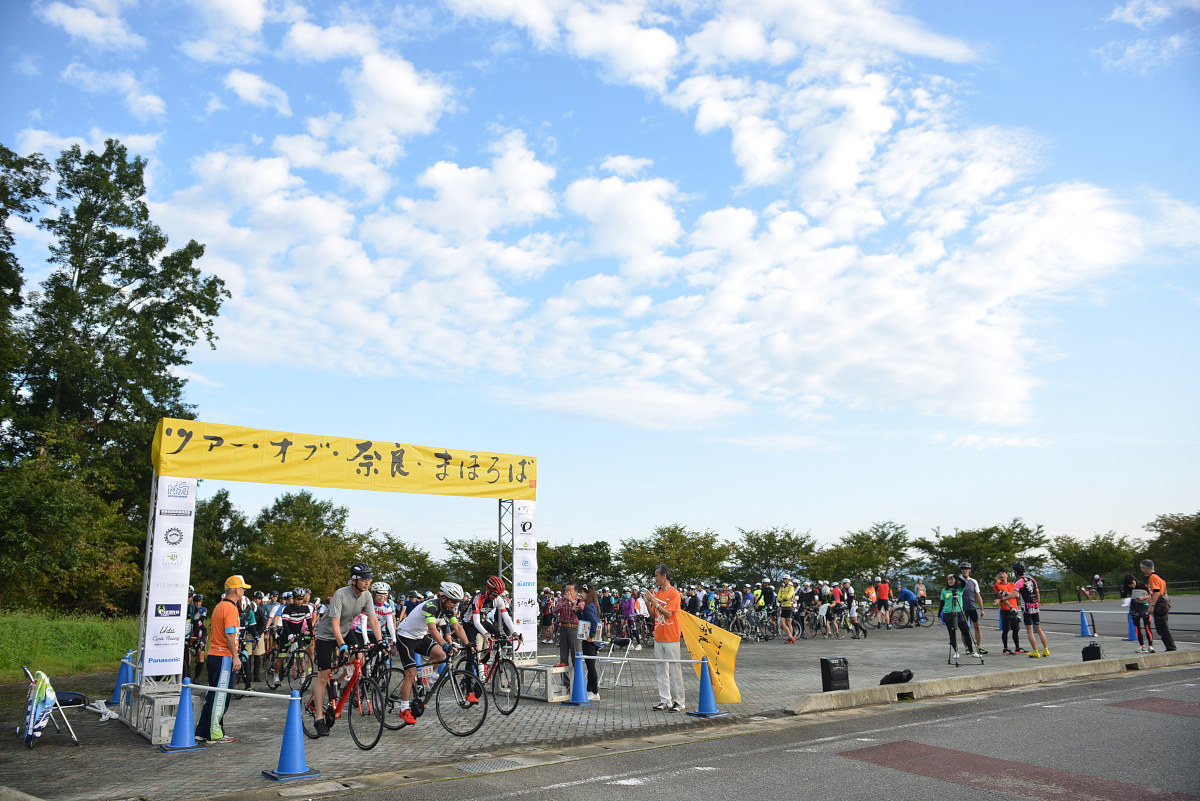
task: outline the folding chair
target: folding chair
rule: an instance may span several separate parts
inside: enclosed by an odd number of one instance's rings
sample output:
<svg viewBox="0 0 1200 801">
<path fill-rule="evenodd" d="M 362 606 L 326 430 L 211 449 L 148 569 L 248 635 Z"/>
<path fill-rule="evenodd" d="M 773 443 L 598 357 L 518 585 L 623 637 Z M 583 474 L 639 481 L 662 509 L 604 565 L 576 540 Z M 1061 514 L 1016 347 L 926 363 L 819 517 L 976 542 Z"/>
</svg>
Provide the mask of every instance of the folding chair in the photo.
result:
<svg viewBox="0 0 1200 801">
<path fill-rule="evenodd" d="M 634 687 L 632 675 L 622 682 L 623 673 L 627 665 L 626 661 L 618 662 L 601 662 L 601 667 L 598 679 L 598 686 L 602 689 L 613 689 L 619 686 Z M 633 639 L 624 637 L 615 637 L 608 644 L 608 652 L 604 655 L 606 659 L 612 659 L 617 647 L 624 648 L 620 659 L 627 659 Z M 617 665 L 616 675 L 611 684 L 604 684 L 604 675 L 609 666 L 613 664 Z"/>
<path fill-rule="evenodd" d="M 59 719 L 68 732 L 74 745 L 79 746 L 79 741 L 65 714 L 64 706 L 81 707 L 87 705 L 87 699 L 83 694 L 74 692 L 55 693 L 47 676 L 39 671 L 34 675 L 23 665 L 23 670 L 30 683 L 28 695 L 24 731 L 18 726 L 16 732 L 19 736 L 24 734 L 25 741 L 29 748 L 33 748 L 46 726 L 47 722 L 52 723 L 61 734 L 63 727 L 59 725 Z"/>
</svg>

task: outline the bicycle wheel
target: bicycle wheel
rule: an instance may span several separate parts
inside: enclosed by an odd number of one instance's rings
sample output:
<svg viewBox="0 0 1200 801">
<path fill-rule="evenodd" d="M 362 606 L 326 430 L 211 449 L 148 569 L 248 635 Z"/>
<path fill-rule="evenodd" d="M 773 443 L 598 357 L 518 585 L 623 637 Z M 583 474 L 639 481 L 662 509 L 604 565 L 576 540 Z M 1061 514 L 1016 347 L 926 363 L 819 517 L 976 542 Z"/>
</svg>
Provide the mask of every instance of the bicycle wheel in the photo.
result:
<svg viewBox="0 0 1200 801">
<path fill-rule="evenodd" d="M 278 688 L 282 683 L 282 678 L 277 674 L 272 678 L 276 662 L 279 656 L 278 649 L 271 649 L 263 658 L 263 676 L 266 687 L 271 690 Z"/>
<path fill-rule="evenodd" d="M 920 626 L 927 628 L 932 626 L 934 622 L 934 617 L 927 609 L 922 609 L 920 612 Z"/>
<path fill-rule="evenodd" d="M 314 708 L 312 706 L 312 697 L 317 676 L 309 676 L 300 687 L 301 709 L 301 721 L 304 734 L 311 739 L 315 739 L 319 736 L 315 728 L 316 717 Z M 327 691 L 326 698 L 326 709 L 330 708 Z"/>
<path fill-rule="evenodd" d="M 497 710 L 503 715 L 510 715 L 516 708 L 520 699 L 521 684 L 520 673 L 513 662 L 504 657 L 496 662 L 491 679 L 492 697 Z"/>
<path fill-rule="evenodd" d="M 379 742 L 384 726 L 384 704 L 378 687 L 373 680 L 365 676 L 361 676 L 352 688 L 348 690 L 349 694 L 344 708 L 351 736 L 357 746 L 363 750 L 371 750 Z"/>
<path fill-rule="evenodd" d="M 400 694 L 404 677 L 404 671 L 399 668 L 390 668 L 385 671 L 382 679 L 378 685 L 383 706 L 383 725 L 390 730 L 398 730 L 406 725 L 399 715 L 401 698 Z"/>
<path fill-rule="evenodd" d="M 289 689 L 296 689 L 302 685 L 311 674 L 311 659 L 306 651 L 298 651 L 290 656 L 285 662 L 284 666 L 288 681 Z"/>
<path fill-rule="evenodd" d="M 450 734 L 461 737 L 469 736 L 479 729 L 486 717 L 488 700 L 486 690 L 481 680 L 474 674 L 463 671 L 452 671 L 438 681 L 435 696 L 435 706 L 439 720 Z"/>
<path fill-rule="evenodd" d="M 901 627 L 906 625 L 909 621 L 909 616 L 907 608 L 898 608 L 892 611 L 892 623 L 894 627 Z"/>
<path fill-rule="evenodd" d="M 860 614 L 860 623 L 867 629 L 878 629 L 880 626 L 880 620 L 873 610 L 865 616 Z"/>
</svg>

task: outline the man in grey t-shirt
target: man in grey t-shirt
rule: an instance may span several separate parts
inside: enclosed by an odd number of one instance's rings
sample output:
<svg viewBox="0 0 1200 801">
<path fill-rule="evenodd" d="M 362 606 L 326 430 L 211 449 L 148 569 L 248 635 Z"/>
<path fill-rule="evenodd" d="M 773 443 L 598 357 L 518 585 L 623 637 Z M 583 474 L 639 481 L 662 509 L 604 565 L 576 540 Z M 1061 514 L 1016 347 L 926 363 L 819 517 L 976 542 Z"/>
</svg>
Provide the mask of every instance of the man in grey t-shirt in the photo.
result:
<svg viewBox="0 0 1200 801">
<path fill-rule="evenodd" d="M 373 598 L 369 591 L 373 575 L 370 567 L 362 563 L 352 565 L 349 584 L 334 593 L 326 613 L 318 622 L 315 629 L 316 646 L 315 651 L 318 673 L 313 692 L 313 705 L 315 710 L 324 710 L 325 691 L 332 671 L 335 651 L 340 654 L 348 650 L 346 639 L 352 628 L 355 618 L 366 613 L 377 642 L 382 640 L 381 628 L 374 610 Z M 322 714 L 318 713 L 314 728 L 320 736 L 328 736 L 328 724 Z"/>
</svg>

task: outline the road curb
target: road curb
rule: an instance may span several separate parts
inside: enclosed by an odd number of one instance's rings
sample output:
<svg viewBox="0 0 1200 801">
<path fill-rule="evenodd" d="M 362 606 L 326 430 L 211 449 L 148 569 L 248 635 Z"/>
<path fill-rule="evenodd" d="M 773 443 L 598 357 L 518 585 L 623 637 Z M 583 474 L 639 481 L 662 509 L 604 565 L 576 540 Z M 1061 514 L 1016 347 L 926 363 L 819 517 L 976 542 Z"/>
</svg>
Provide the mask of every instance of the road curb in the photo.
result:
<svg viewBox="0 0 1200 801">
<path fill-rule="evenodd" d="M 1108 658 L 1064 665 L 1040 666 L 1004 671 L 967 674 L 955 677 L 855 689 L 810 694 L 786 710 L 789 714 L 798 715 L 864 706 L 888 704 L 988 690 L 1005 689 L 1045 683 L 1123 673 L 1132 670 L 1145 670 L 1200 663 L 1200 648 L 1161 653 Z"/>
</svg>

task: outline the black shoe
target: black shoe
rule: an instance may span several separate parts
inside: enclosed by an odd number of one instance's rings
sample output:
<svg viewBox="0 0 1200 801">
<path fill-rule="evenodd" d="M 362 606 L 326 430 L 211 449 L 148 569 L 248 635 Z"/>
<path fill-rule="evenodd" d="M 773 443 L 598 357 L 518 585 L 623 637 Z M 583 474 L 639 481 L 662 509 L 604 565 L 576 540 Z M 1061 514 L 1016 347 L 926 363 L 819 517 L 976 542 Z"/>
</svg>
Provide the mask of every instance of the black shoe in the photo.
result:
<svg viewBox="0 0 1200 801">
<path fill-rule="evenodd" d="M 682 712 L 684 709 L 684 707 L 677 703 L 673 703 L 667 710 L 668 711 L 674 713 Z"/>
<path fill-rule="evenodd" d="M 329 736 L 329 728 L 325 721 L 323 719 L 315 721 L 314 727 L 318 737 Z"/>
<path fill-rule="evenodd" d="M 670 704 L 660 703 L 653 706 L 652 709 L 656 711 L 670 711 Z"/>
</svg>

